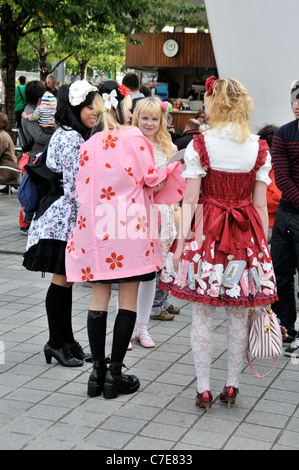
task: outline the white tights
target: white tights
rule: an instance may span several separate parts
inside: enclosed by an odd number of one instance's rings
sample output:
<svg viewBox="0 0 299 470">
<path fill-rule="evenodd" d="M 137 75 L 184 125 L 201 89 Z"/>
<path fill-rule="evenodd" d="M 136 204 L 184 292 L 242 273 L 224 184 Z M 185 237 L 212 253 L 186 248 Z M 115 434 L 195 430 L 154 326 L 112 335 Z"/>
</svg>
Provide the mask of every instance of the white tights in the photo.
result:
<svg viewBox="0 0 299 470">
<path fill-rule="evenodd" d="M 210 369 L 212 357 L 213 341 L 213 318 L 216 307 L 212 305 L 207 305 L 200 303 L 194 302 L 192 308 L 191 343 L 197 377 L 197 384 L 198 392 L 201 393 L 206 390 L 210 390 Z M 241 306 L 236 307 L 225 307 L 228 318 L 227 337 L 228 365 L 228 375 L 226 385 L 229 386 L 239 387 L 239 379 L 246 354 L 248 345 L 248 308 Z"/>
</svg>

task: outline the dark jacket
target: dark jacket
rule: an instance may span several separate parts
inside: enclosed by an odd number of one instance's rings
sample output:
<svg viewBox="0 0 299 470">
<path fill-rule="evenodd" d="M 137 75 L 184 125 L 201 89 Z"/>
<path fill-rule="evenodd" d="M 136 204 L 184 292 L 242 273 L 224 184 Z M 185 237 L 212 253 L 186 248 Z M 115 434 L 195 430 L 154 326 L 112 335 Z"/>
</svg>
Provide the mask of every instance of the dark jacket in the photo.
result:
<svg viewBox="0 0 299 470">
<path fill-rule="evenodd" d="M 194 135 L 197 135 L 201 133 L 200 131 L 193 130 L 189 130 L 184 133 L 182 137 L 176 139 L 175 144 L 179 150 L 186 148 L 193 138 Z"/>
</svg>

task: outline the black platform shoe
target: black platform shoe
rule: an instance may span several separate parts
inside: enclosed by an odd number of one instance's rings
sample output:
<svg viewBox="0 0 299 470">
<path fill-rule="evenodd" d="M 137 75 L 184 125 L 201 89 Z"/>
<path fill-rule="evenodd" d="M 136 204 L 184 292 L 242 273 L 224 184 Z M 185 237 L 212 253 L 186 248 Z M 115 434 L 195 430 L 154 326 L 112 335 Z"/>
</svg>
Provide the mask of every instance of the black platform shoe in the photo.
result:
<svg viewBox="0 0 299 470">
<path fill-rule="evenodd" d="M 101 395 L 101 391 L 102 392 L 104 387 L 104 383 L 107 371 L 107 361 L 100 361 L 100 360 L 94 362 L 93 369 L 90 375 L 88 383 L 87 395 L 92 398 L 96 397 Z"/>
<path fill-rule="evenodd" d="M 127 394 L 131 394 L 135 392 L 139 389 L 140 385 L 139 379 L 136 376 L 123 374 L 121 370 L 123 365 L 122 363 L 111 363 L 107 372 L 104 384 L 104 397 L 107 399 L 112 399 L 117 397 L 118 393 Z"/>
<path fill-rule="evenodd" d="M 83 361 L 74 357 L 71 352 L 70 348 L 68 345 L 64 345 L 62 348 L 58 349 L 54 349 L 47 343 L 44 348 L 44 352 L 47 364 L 51 364 L 52 357 L 54 357 L 62 366 L 67 367 L 78 367 L 83 365 Z"/>
</svg>

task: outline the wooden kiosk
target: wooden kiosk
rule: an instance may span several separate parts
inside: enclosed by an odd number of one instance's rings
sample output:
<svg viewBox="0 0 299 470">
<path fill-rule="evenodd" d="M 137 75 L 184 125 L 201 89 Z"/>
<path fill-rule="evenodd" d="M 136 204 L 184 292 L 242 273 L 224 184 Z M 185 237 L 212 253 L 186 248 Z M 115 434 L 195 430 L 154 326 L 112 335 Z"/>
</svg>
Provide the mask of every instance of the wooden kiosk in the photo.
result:
<svg viewBox="0 0 299 470">
<path fill-rule="evenodd" d="M 162 96 L 174 105 L 172 112 L 173 123 L 177 132 L 182 131 L 188 119 L 196 116 L 199 110 L 203 108 L 203 98 L 205 79 L 211 75 L 217 75 L 216 63 L 210 34 L 202 32 L 192 33 L 181 32 L 183 33 L 169 33 L 135 34 L 136 39 L 142 40 L 142 45 L 134 45 L 128 41 L 126 45 L 126 67 L 140 72 L 141 82 L 155 89 L 155 95 L 159 89 L 159 84 L 167 85 L 167 96 Z M 175 104 L 179 97 L 183 103 L 182 109 L 175 109 Z M 153 78 L 144 80 L 144 76 Z M 189 100 L 190 95 L 193 99 Z"/>
</svg>

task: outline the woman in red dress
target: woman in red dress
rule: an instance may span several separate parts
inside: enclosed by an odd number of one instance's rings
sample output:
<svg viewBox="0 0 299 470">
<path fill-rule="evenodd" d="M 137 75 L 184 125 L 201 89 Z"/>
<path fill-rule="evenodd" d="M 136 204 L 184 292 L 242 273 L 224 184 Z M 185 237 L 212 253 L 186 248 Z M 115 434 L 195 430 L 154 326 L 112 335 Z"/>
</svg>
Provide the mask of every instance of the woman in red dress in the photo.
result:
<svg viewBox="0 0 299 470">
<path fill-rule="evenodd" d="M 268 221 L 266 191 L 271 181 L 268 175 L 271 167 L 271 159 L 266 142 L 250 132 L 248 123 L 253 107 L 253 102 L 245 88 L 237 80 L 209 78 L 206 84 L 205 102 L 208 109 L 209 129 L 201 135 L 196 136 L 186 149 L 185 158 L 186 168 L 182 175 L 188 180 L 182 208 L 180 234 L 169 251 L 161 277 L 161 286 L 173 295 L 193 302 L 191 341 L 197 376 L 197 387 L 196 406 L 205 406 L 208 412 L 212 399 L 209 380 L 212 352 L 213 317 L 216 306 L 225 306 L 228 318 L 228 378 L 219 399 L 230 404 L 234 402 L 238 391 L 240 375 L 248 344 L 248 307 L 271 303 L 277 298 L 275 278 L 267 241 Z"/>
</svg>

